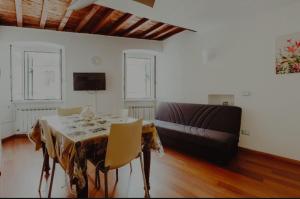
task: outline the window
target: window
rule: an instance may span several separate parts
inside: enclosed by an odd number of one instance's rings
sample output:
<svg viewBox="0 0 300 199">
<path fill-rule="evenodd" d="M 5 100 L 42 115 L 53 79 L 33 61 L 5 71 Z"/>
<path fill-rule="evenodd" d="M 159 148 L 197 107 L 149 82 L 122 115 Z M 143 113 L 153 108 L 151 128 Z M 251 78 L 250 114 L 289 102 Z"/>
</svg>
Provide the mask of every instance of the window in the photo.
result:
<svg viewBox="0 0 300 199">
<path fill-rule="evenodd" d="M 140 54 L 134 53 L 125 53 L 124 76 L 124 92 L 125 100 L 155 100 L 155 56 L 151 55 Z"/>
<path fill-rule="evenodd" d="M 53 49 L 30 48 L 26 47 L 18 47 L 12 46 L 11 51 L 11 61 L 12 83 L 12 101 L 35 100 L 62 100 L 62 50 L 60 49 L 53 50 Z"/>
</svg>

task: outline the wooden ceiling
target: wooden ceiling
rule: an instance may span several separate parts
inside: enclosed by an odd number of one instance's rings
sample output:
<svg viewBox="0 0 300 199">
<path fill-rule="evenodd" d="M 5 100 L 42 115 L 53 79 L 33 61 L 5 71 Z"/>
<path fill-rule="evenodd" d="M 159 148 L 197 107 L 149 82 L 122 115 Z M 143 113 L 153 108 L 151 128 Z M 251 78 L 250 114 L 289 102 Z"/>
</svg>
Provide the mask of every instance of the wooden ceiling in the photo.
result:
<svg viewBox="0 0 300 199">
<path fill-rule="evenodd" d="M 94 4 L 77 11 L 71 11 L 67 9 L 72 0 L 0 0 L 0 25 L 24 27 L 43 29 L 48 29 L 62 31 L 85 33 L 125 37 L 154 40 L 164 40 L 174 35 L 187 29 L 164 23 L 155 21 L 145 18 L 139 17 L 129 13 L 125 13 L 120 11 Z"/>
</svg>

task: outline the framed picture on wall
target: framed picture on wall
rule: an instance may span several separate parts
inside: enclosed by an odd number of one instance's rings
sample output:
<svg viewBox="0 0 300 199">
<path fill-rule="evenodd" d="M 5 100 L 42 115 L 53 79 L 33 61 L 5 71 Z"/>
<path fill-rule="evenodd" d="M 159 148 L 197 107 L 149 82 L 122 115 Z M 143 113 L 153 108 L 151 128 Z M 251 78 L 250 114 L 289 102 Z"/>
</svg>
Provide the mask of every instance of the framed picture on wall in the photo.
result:
<svg viewBox="0 0 300 199">
<path fill-rule="evenodd" d="M 293 33 L 295 34 L 291 34 L 278 37 L 276 41 L 276 74 L 277 74 L 300 73 L 300 33 Z"/>
</svg>

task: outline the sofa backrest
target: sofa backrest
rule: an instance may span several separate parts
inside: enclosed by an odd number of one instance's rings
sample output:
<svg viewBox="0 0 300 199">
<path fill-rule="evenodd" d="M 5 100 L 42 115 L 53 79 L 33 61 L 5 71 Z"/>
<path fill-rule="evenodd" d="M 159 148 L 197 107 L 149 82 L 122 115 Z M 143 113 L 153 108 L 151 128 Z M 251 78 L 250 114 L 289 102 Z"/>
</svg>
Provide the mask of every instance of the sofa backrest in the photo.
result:
<svg viewBox="0 0 300 199">
<path fill-rule="evenodd" d="M 176 103 L 160 102 L 158 105 L 155 117 L 156 120 L 158 120 L 180 124 L 190 126 L 226 132 L 234 134 L 238 136 L 240 131 L 241 117 L 241 108 L 233 106 L 210 105 L 194 104 Z"/>
</svg>

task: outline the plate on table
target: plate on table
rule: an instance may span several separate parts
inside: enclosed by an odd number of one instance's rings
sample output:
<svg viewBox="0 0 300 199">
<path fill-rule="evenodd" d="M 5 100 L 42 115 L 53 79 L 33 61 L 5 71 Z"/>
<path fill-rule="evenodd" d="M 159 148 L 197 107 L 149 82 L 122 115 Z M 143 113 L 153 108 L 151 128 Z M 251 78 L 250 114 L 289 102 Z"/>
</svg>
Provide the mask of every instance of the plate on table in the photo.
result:
<svg viewBox="0 0 300 199">
<path fill-rule="evenodd" d="M 97 122 L 97 123 L 102 124 L 104 124 L 108 122 L 105 120 L 100 120 L 98 121 Z"/>
<path fill-rule="evenodd" d="M 84 131 L 75 131 L 73 132 L 68 135 L 73 136 L 78 136 L 85 135 L 88 133 Z"/>
<path fill-rule="evenodd" d="M 73 121 L 76 123 L 78 123 L 83 121 L 85 120 L 79 119 Z"/>
<path fill-rule="evenodd" d="M 76 129 L 77 127 L 78 126 L 70 125 L 72 126 L 68 126 L 68 128 L 72 129 Z"/>
<path fill-rule="evenodd" d="M 100 127 L 98 128 L 89 130 L 93 133 L 96 133 L 107 130 L 106 128 Z"/>
<path fill-rule="evenodd" d="M 96 125 L 93 123 L 85 123 L 81 125 L 83 126 L 81 127 L 91 127 Z"/>
<path fill-rule="evenodd" d="M 78 119 L 80 117 L 77 115 L 72 115 L 70 116 L 64 116 L 65 118 L 72 119 Z"/>
</svg>

